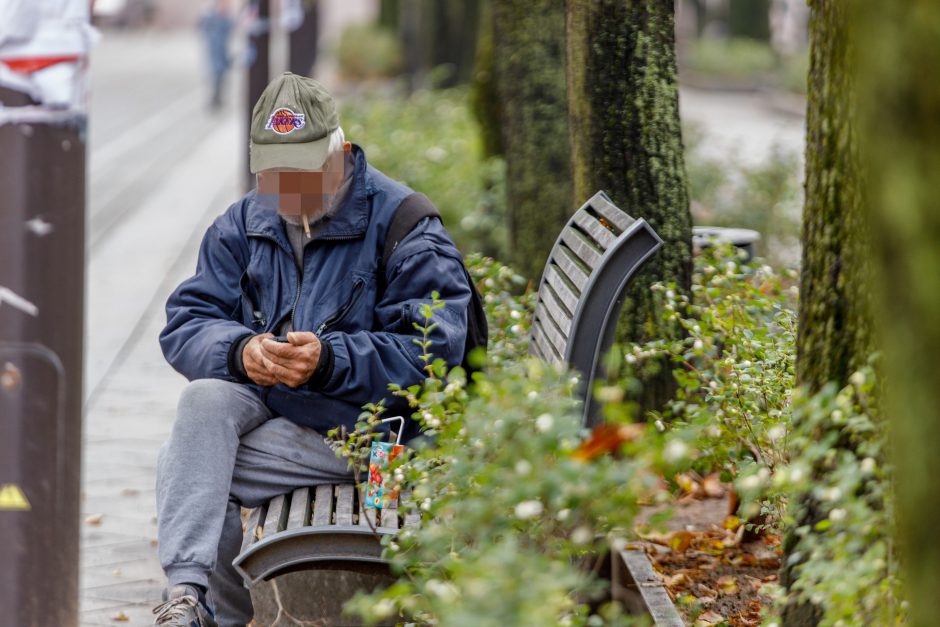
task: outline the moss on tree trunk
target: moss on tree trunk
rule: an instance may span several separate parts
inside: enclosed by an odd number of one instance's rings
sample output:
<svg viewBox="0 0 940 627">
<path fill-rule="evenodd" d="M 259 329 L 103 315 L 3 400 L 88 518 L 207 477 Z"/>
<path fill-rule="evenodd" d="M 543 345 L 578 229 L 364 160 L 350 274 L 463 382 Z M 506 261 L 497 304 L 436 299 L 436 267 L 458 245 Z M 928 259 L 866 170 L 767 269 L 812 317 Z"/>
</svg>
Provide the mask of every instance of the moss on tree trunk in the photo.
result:
<svg viewBox="0 0 940 627">
<path fill-rule="evenodd" d="M 691 224 L 679 117 L 674 34 L 674 8 L 672 0 L 568 0 L 567 9 L 568 85 L 575 198 L 581 203 L 600 189 L 605 191 L 619 207 L 636 217 L 645 218 L 663 239 L 666 244 L 642 269 L 630 286 L 616 337 L 622 342 L 675 336 L 679 330 L 664 322 L 649 287 L 654 281 L 674 282 L 687 294 L 691 281 Z M 655 408 L 671 397 L 675 386 L 671 374 L 664 371 L 645 380 L 641 406 Z"/>
<path fill-rule="evenodd" d="M 802 239 L 803 244 L 801 272 L 797 370 L 799 382 L 816 391 L 828 382 L 846 383 L 850 374 L 864 364 L 870 353 L 871 345 L 868 260 L 870 256 L 866 211 L 859 186 L 858 150 L 854 100 L 855 87 L 847 4 L 841 1 L 819 0 L 813 3 L 810 23 L 811 53 L 808 93 L 805 186 Z"/>
<path fill-rule="evenodd" d="M 811 46 L 808 91 L 804 208 L 803 215 L 799 318 L 797 345 L 797 381 L 811 392 L 818 391 L 829 382 L 845 386 L 851 374 L 867 362 L 873 350 L 871 326 L 871 269 L 869 261 L 871 254 L 866 203 L 862 192 L 857 133 L 854 33 L 850 27 L 850 4 L 839 0 L 817 0 L 812 3 L 810 23 Z M 789 626 L 816 625 L 822 618 L 820 607 L 790 598 L 783 611 L 783 624 Z M 820 516 L 810 494 L 794 498 L 796 527 L 815 524 Z M 802 553 L 798 536 L 791 532 L 785 540 L 784 549 L 791 556 Z M 798 571 L 785 566 L 780 574 L 783 585 L 791 589 Z"/>
<path fill-rule="evenodd" d="M 568 140 L 564 37 L 564 4 L 555 0 L 492 0 L 494 73 L 502 142 L 507 165 L 507 207 L 511 261 L 522 274 L 533 281 L 538 280 L 549 252 L 558 234 L 574 210 L 571 189 L 571 160 Z"/>
<path fill-rule="evenodd" d="M 940 83 L 936 80 L 940 61 L 940 5 L 934 2 L 903 3 L 860 0 L 858 69 L 862 163 L 869 174 L 865 191 L 871 206 L 874 257 L 877 261 L 880 288 L 877 311 L 883 348 L 887 399 L 885 409 L 893 434 L 899 526 L 905 587 L 910 604 L 908 624 L 915 626 L 937 625 L 937 592 L 940 588 L 940 546 L 936 531 L 940 500 L 940 455 L 940 366 L 940 207 L 936 182 L 940 167 Z"/>
<path fill-rule="evenodd" d="M 481 5 L 481 13 L 473 75 L 470 94 L 470 105 L 480 128 L 484 156 L 489 157 L 504 154 L 499 117 L 500 109 L 498 96 L 496 91 L 493 40 L 492 1 L 484 0 Z"/>
</svg>

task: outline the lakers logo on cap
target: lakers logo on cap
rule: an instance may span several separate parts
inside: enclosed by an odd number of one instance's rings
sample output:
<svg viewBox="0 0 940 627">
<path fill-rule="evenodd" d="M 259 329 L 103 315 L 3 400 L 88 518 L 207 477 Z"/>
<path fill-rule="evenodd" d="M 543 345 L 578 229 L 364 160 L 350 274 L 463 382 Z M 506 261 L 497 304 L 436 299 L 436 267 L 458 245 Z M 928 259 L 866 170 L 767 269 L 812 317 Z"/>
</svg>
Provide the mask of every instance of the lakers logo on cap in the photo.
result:
<svg viewBox="0 0 940 627">
<path fill-rule="evenodd" d="M 283 135 L 288 134 L 297 129 L 303 128 L 305 122 L 305 118 L 304 114 L 295 112 L 288 108 L 281 108 L 274 111 L 270 116 L 264 129 L 275 131 L 273 132 Z"/>
</svg>

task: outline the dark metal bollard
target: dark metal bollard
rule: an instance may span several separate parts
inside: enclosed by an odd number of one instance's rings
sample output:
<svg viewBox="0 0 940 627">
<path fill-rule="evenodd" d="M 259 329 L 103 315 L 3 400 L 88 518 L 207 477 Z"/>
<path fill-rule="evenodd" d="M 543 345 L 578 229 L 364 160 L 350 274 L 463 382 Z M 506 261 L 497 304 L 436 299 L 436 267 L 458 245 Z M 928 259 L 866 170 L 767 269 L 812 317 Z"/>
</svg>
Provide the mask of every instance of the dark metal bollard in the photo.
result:
<svg viewBox="0 0 940 627">
<path fill-rule="evenodd" d="M 270 46 L 270 31 L 271 25 L 269 0 L 259 0 L 256 21 L 251 31 L 249 42 L 254 52 L 254 56 L 248 70 L 247 91 L 247 118 L 245 124 L 246 133 L 245 152 L 245 191 L 252 189 L 255 185 L 255 175 L 250 172 L 248 154 L 248 133 L 250 133 L 251 117 L 254 106 L 269 82 Z"/>
<path fill-rule="evenodd" d="M 72 111 L 57 111 L 34 106 L 0 108 L 0 262 L 0 612 L 0 625 L 75 627 L 78 623 L 80 461 L 82 406 L 85 167 L 85 114 Z"/>
<path fill-rule="evenodd" d="M 288 62 L 289 69 L 292 73 L 303 76 L 313 76 L 313 68 L 316 62 L 319 30 L 319 5 L 314 3 L 309 6 L 303 6 L 304 18 L 299 27 L 289 33 Z"/>
</svg>

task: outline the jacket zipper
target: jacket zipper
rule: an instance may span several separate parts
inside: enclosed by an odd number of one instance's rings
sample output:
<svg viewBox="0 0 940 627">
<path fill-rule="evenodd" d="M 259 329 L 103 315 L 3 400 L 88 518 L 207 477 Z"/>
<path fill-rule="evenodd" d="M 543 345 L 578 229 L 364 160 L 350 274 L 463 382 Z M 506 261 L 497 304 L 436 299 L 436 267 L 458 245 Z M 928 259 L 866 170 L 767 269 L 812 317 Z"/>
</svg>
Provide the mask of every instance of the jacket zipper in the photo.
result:
<svg viewBox="0 0 940 627">
<path fill-rule="evenodd" d="M 243 285 L 240 280 L 240 288 L 243 298 L 248 302 L 251 314 L 251 325 L 264 327 L 267 323 L 263 309 L 263 303 L 261 303 L 260 298 L 256 301 L 252 296 L 252 293 L 256 294 L 260 294 L 253 276 L 246 270 L 243 276 L 247 278 L 247 285 Z"/>
<path fill-rule="evenodd" d="M 259 296 L 257 307 L 252 300 L 252 312 L 255 325 L 263 328 L 267 323 L 266 317 L 263 310 L 263 303 L 260 298 L 260 290 L 257 289 L 257 284 L 252 275 L 248 272 L 250 288 Z"/>
<path fill-rule="evenodd" d="M 298 271 L 298 279 L 296 283 L 295 297 L 292 305 L 289 319 L 290 321 L 290 328 L 294 330 L 294 316 L 301 292 L 302 284 L 302 279 L 300 279 L 300 271 Z M 285 249 L 277 239 L 269 235 L 258 232 L 246 232 L 246 236 L 258 237 L 271 241 L 280 249 L 288 254 L 293 262 L 293 252 Z M 319 237 L 314 240 L 336 241 L 350 239 L 357 239 L 359 235 L 339 235 L 335 236 Z M 322 330 L 327 323 L 321 324 L 315 335 L 319 335 Z M 308 242 L 304 242 L 302 246 L 304 250 Z M 276 328 L 281 327 L 281 322 L 274 327 Z M 332 325 L 335 321 L 329 323 Z M 345 310 L 342 315 L 345 315 Z"/>
<path fill-rule="evenodd" d="M 357 278 L 351 295 L 348 301 L 339 309 L 323 322 L 320 325 L 315 332 L 315 335 L 319 336 L 328 328 L 335 325 L 344 318 L 357 303 L 364 291 L 365 281 L 361 278 Z"/>
</svg>

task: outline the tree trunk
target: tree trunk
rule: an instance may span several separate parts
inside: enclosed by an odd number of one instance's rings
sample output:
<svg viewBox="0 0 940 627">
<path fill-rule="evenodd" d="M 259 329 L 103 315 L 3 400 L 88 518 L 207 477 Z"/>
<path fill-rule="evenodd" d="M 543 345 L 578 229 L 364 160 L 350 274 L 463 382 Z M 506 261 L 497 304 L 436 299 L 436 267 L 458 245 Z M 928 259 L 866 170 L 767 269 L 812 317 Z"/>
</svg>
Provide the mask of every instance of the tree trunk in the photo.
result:
<svg viewBox="0 0 940 627">
<path fill-rule="evenodd" d="M 288 63 L 289 70 L 293 73 L 303 76 L 312 76 L 316 59 L 319 31 L 319 7 L 316 0 L 308 0 L 302 3 L 302 8 L 304 12 L 304 19 L 300 26 L 289 34 Z"/>
<path fill-rule="evenodd" d="M 390 24 L 395 19 L 404 52 L 406 73 L 409 77 L 412 88 L 428 86 L 435 88 L 445 88 L 468 82 L 472 75 L 476 49 L 481 0 L 384 0 L 380 6 L 379 24 Z M 392 14 L 397 7 L 398 14 Z"/>
<path fill-rule="evenodd" d="M 493 44 L 492 0 L 484 0 L 482 3 L 475 62 L 470 94 L 471 108 L 480 128 L 484 157 L 490 157 L 504 154 L 504 148 L 502 144 L 501 124 L 499 119 L 500 105 L 496 89 L 495 62 Z"/>
<path fill-rule="evenodd" d="M 443 88 L 466 83 L 471 79 L 474 64 L 480 14 L 480 0 L 430 0 L 432 6 L 427 9 L 428 13 L 434 12 L 433 22 L 434 26 L 429 63 L 430 68 L 444 66 L 440 78 L 435 82 L 435 86 Z"/>
<path fill-rule="evenodd" d="M 379 7 L 378 24 L 393 31 L 397 30 L 399 26 L 400 14 L 400 4 L 399 0 L 380 0 Z"/>
<path fill-rule="evenodd" d="M 882 339 L 887 398 L 886 411 L 892 427 L 899 525 L 910 626 L 937 625 L 937 592 L 940 588 L 940 546 L 936 532 L 936 518 L 940 508 L 940 458 L 936 455 L 940 436 L 940 369 L 936 363 L 940 349 L 940 218 L 935 179 L 940 170 L 940 87 L 935 76 L 940 63 L 940 6 L 931 2 L 901 3 L 862 0 L 858 21 L 859 57 L 860 127 L 864 132 L 861 148 L 872 217 L 873 246 L 880 277 L 878 316 Z"/>
<path fill-rule="evenodd" d="M 806 151 L 799 317 L 797 344 L 797 378 L 812 394 L 829 382 L 847 386 L 851 374 L 866 363 L 872 352 L 869 247 L 866 206 L 861 192 L 855 107 L 854 48 L 847 3 L 840 0 L 815 0 L 812 5 L 810 24 L 811 47 L 808 92 Z M 819 624 L 823 610 L 812 603 L 800 603 L 790 599 L 782 612 L 783 624 L 789 627 Z M 795 527 L 814 524 L 819 520 L 818 509 L 809 493 L 792 498 L 798 504 Z M 797 534 L 791 532 L 785 540 L 784 549 L 788 555 L 802 553 Z M 782 568 L 781 582 L 789 590 L 795 580 L 792 566 Z"/>
<path fill-rule="evenodd" d="M 734 37 L 742 37 L 754 39 L 760 41 L 770 41 L 770 24 L 769 20 L 770 0 L 729 0 L 729 15 L 728 20 L 729 34 Z"/>
<path fill-rule="evenodd" d="M 680 290 L 688 293 L 691 282 L 691 224 L 679 117 L 674 36 L 674 8 L 672 0 L 567 0 L 568 87 L 575 199 L 581 203 L 599 190 L 604 190 L 619 207 L 636 217 L 647 219 L 666 244 L 643 268 L 630 287 L 618 331 L 618 341 L 640 341 L 677 335 L 678 329 L 664 322 L 649 287 L 654 281 L 675 282 Z M 666 370 L 645 380 L 641 406 L 650 409 L 660 407 L 674 392 L 673 376 Z"/>
<path fill-rule="evenodd" d="M 564 5 L 556 0 L 492 0 L 494 73 L 501 131 L 507 166 L 507 206 L 511 262 L 522 275 L 537 282 L 556 237 L 574 210 L 571 188 L 571 159 L 568 137 L 564 37 L 565 26 Z"/>
<path fill-rule="evenodd" d="M 810 22 L 811 52 L 808 92 L 806 159 L 797 366 L 799 382 L 815 392 L 831 380 L 844 385 L 852 373 L 866 362 L 871 348 L 869 285 L 867 218 L 860 191 L 854 100 L 854 66 L 850 64 L 850 37 L 846 3 L 839 0 L 821 0 L 813 4 Z"/>
</svg>

